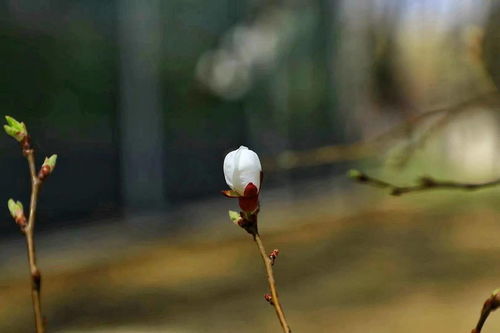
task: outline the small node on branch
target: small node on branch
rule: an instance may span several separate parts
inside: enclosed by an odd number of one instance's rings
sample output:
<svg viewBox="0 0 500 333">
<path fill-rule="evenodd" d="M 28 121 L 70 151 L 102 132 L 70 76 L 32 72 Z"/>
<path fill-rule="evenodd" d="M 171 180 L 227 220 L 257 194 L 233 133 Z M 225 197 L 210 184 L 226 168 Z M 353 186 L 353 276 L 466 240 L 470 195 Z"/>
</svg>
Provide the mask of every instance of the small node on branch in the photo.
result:
<svg viewBox="0 0 500 333">
<path fill-rule="evenodd" d="M 38 268 L 34 268 L 31 273 L 32 275 L 32 279 L 34 283 L 37 290 L 40 290 L 41 284 L 41 273 L 39 269 Z"/>
<path fill-rule="evenodd" d="M 31 139 L 29 135 L 28 134 L 20 143 L 21 147 L 23 156 L 27 157 L 28 155 L 33 154 L 33 150 L 31 144 Z"/>
<path fill-rule="evenodd" d="M 436 181 L 430 177 L 426 176 L 424 176 L 419 179 L 419 182 L 422 187 L 430 188 L 436 186 Z"/>
<path fill-rule="evenodd" d="M 405 192 L 402 189 L 398 188 L 393 188 L 390 193 L 390 195 L 395 196 L 399 196 Z"/>
<path fill-rule="evenodd" d="M 267 302 L 271 305 L 274 305 L 273 299 L 271 294 L 266 293 L 265 295 L 264 293 L 264 297 Z"/>
<path fill-rule="evenodd" d="M 278 249 L 274 249 L 269 255 L 269 258 L 271 262 L 271 265 L 274 265 L 276 259 L 279 254 L 279 250 Z"/>
<path fill-rule="evenodd" d="M 347 174 L 347 176 L 351 179 L 361 182 L 365 182 L 367 180 L 364 174 L 362 173 L 358 170 L 354 169 L 350 169 Z"/>
</svg>

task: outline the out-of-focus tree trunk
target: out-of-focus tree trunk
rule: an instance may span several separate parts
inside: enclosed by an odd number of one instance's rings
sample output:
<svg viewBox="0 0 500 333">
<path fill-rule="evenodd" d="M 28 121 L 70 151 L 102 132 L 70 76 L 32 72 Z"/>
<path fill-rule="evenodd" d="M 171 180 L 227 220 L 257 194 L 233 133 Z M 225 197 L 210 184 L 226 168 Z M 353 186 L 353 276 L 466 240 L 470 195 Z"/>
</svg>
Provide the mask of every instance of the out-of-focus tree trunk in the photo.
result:
<svg viewBox="0 0 500 333">
<path fill-rule="evenodd" d="M 135 211 L 161 208 L 165 205 L 164 186 L 163 119 L 162 115 L 160 83 L 160 55 L 161 33 L 160 0 L 152 0 L 136 1 L 130 0 L 122 0 L 118 1 L 119 11 L 120 72 L 120 82 L 121 100 L 119 123 L 121 134 L 121 178 L 123 201 L 127 209 Z"/>
</svg>

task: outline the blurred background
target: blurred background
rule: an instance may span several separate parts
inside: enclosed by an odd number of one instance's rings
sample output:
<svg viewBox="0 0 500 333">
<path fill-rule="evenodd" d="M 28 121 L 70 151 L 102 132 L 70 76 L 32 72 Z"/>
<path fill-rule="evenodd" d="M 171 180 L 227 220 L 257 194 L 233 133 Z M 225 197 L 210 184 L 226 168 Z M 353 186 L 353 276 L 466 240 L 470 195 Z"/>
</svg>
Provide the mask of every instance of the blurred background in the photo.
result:
<svg viewBox="0 0 500 333">
<path fill-rule="evenodd" d="M 262 299 L 267 287 L 261 260 L 250 236 L 230 223 L 226 210 L 237 208 L 237 201 L 221 197 L 220 190 L 226 189 L 221 167 L 225 154 L 243 144 L 258 152 L 266 175 L 261 197 L 260 230 L 268 250 L 281 249 L 275 270 L 284 309 L 294 332 L 468 332 L 475 326 L 483 301 L 500 285 L 499 188 L 471 192 L 435 191 L 392 197 L 384 190 L 361 186 L 346 179 L 345 172 L 352 167 L 404 186 L 423 176 L 474 183 L 500 178 L 500 98 L 497 88 L 500 83 L 500 2 L 493 0 L 298 0 L 276 1 L 248 0 L 143 0 L 48 0 L 0 0 L 0 111 L 26 123 L 33 139 L 39 163 L 53 152 L 59 155 L 57 169 L 44 186 L 39 203 L 37 230 L 38 259 L 43 275 L 43 305 L 50 332 L 280 332 L 273 309 Z M 23 238 L 5 206 L 10 196 L 29 204 L 28 166 L 15 142 L 5 135 L 0 140 L 0 203 L 5 201 L 0 228 L 0 332 L 33 332 L 28 270 Z M 493 313 L 483 331 L 500 330 L 500 317 Z"/>
</svg>

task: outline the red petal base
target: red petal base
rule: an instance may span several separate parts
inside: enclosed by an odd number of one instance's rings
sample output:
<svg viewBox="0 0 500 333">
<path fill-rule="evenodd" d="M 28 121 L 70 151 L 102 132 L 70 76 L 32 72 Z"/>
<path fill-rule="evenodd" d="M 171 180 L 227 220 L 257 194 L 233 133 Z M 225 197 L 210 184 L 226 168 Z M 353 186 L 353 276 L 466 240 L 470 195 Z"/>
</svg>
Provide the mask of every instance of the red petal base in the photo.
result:
<svg viewBox="0 0 500 333">
<path fill-rule="evenodd" d="M 256 186 L 252 183 L 250 183 L 245 187 L 244 196 L 239 198 L 239 204 L 241 209 L 246 212 L 251 212 L 255 211 L 258 207 L 259 203 L 258 200 L 258 190 Z"/>
<path fill-rule="evenodd" d="M 230 190 L 220 191 L 225 196 L 231 198 L 239 198 L 239 205 L 242 210 L 249 213 L 253 212 L 258 208 L 259 204 L 258 196 L 259 194 L 258 188 L 252 183 L 249 183 L 245 188 L 243 196 L 240 196 L 236 191 Z"/>
</svg>

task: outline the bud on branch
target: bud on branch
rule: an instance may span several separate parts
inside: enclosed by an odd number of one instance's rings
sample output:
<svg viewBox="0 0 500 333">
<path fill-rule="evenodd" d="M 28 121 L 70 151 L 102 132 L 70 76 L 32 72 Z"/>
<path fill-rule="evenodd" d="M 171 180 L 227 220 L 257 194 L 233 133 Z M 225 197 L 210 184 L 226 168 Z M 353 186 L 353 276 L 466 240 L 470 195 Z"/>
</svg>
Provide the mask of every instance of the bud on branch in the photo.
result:
<svg viewBox="0 0 500 333">
<path fill-rule="evenodd" d="M 12 217 L 13 217 L 15 221 L 20 227 L 24 228 L 26 225 L 26 219 L 22 203 L 18 200 L 17 202 L 12 199 L 8 199 L 8 208 Z"/>
<path fill-rule="evenodd" d="M 28 135 L 26 127 L 24 123 L 23 122 L 19 122 L 13 118 L 9 116 L 5 116 L 6 122 L 7 120 L 7 125 L 4 125 L 4 129 L 7 134 L 15 139 L 19 142 L 23 141 Z"/>
<path fill-rule="evenodd" d="M 238 198 L 241 212 L 229 211 L 229 217 L 233 223 L 239 226 L 252 235 L 263 261 L 267 275 L 269 287 L 271 293 L 263 295 L 267 302 L 273 306 L 284 333 L 290 333 L 291 331 L 287 322 L 277 293 L 272 264 L 276 258 L 279 250 L 275 250 L 268 256 L 258 231 L 257 221 L 259 210 L 259 200 L 260 188 L 262 181 L 262 167 L 258 155 L 254 152 L 246 147 L 240 145 L 239 149 L 232 151 L 225 156 L 223 167 L 225 180 L 230 189 L 222 192 L 226 197 L 233 198 Z"/>
<path fill-rule="evenodd" d="M 269 258 L 271 261 L 271 265 L 274 265 L 276 259 L 279 254 L 279 250 L 277 249 L 275 249 L 270 253 Z"/>
<path fill-rule="evenodd" d="M 241 213 L 239 213 L 235 211 L 230 211 L 232 210 L 228 211 L 230 220 L 235 224 L 239 226 L 241 226 L 242 221 L 243 223 L 243 219 L 240 214 Z"/>
<path fill-rule="evenodd" d="M 43 180 L 54 171 L 56 165 L 57 159 L 57 154 L 53 154 L 48 158 L 46 157 L 38 174 L 38 179 Z"/>
<path fill-rule="evenodd" d="M 271 294 L 265 294 L 264 297 L 267 302 L 271 305 L 274 305 L 273 299 Z"/>
<path fill-rule="evenodd" d="M 258 199 L 261 182 L 262 167 L 258 155 L 253 151 L 244 146 L 240 146 L 237 150 L 232 151 L 226 155 L 223 165 L 224 176 L 227 184 L 231 190 L 227 190 L 222 192 L 225 196 L 232 198 L 238 198 L 240 207 L 244 212 L 251 213 L 255 212 L 258 208 Z"/>
</svg>

